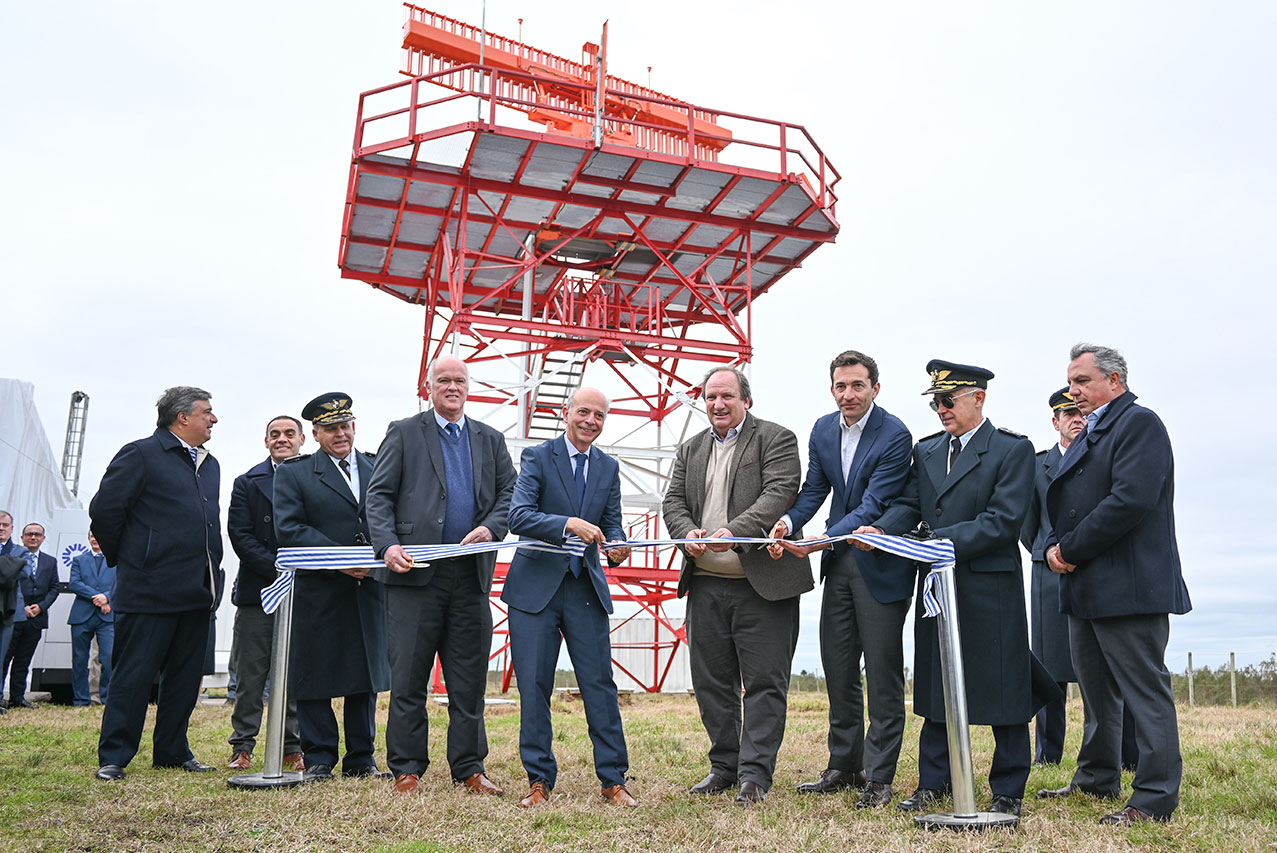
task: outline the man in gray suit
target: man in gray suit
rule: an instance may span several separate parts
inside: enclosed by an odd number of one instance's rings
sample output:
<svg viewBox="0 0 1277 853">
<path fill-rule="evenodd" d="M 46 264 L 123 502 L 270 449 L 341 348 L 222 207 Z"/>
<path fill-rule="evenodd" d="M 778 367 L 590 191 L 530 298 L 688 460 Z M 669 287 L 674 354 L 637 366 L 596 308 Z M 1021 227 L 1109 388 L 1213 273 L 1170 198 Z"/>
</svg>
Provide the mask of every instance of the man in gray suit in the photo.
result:
<svg viewBox="0 0 1277 853">
<path fill-rule="evenodd" d="M 429 767 L 427 705 L 433 660 L 439 655 L 448 690 L 449 714 L 447 757 L 453 780 L 479 795 L 499 795 L 504 792 L 487 777 L 484 764 L 488 748 L 483 718 L 487 668 L 493 626 L 489 597 L 496 559 L 496 552 L 434 561 L 415 566 L 402 545 L 487 542 L 504 540 L 508 529 L 507 515 L 516 477 L 502 433 L 464 415 L 469 383 L 468 367 L 458 359 L 444 356 L 431 364 L 429 374 L 431 410 L 391 424 L 379 450 L 367 497 L 367 515 L 374 551 L 387 565 L 378 575 L 386 584 L 387 644 L 391 673 L 391 697 L 386 736 L 389 768 L 395 776 L 394 790 L 405 794 L 420 791 L 420 775 Z"/>
<path fill-rule="evenodd" d="M 765 549 L 723 543 L 685 546 L 678 593 L 689 596 L 686 621 L 693 684 L 702 720 L 711 741 L 709 775 L 689 791 L 693 794 L 717 794 L 740 782 L 736 803 L 746 806 L 763 801 L 770 787 L 786 721 L 786 705 L 792 660 L 799 631 L 799 597 L 814 587 L 808 559 L 787 553 L 773 562 Z M 798 495 L 801 466 L 795 433 L 781 426 L 747 415 L 752 402 L 748 379 L 735 368 L 717 368 L 707 375 L 701 388 L 711 427 L 680 446 L 662 510 L 666 528 L 676 538 L 766 537 Z M 742 726 L 741 684 L 744 688 Z"/>
</svg>

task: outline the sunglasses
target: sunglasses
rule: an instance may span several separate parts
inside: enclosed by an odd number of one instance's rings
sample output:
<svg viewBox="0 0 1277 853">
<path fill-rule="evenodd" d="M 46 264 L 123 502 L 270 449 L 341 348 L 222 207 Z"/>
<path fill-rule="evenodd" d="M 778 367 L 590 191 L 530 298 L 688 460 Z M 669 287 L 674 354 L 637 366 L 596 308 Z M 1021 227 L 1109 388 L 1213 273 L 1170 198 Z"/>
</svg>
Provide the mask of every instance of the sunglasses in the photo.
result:
<svg viewBox="0 0 1277 853">
<path fill-rule="evenodd" d="M 938 400 L 933 397 L 929 404 L 933 411 L 938 412 L 942 406 L 947 409 L 953 409 L 956 400 L 975 393 L 974 389 L 956 395 L 950 394 L 941 395 Z"/>
</svg>

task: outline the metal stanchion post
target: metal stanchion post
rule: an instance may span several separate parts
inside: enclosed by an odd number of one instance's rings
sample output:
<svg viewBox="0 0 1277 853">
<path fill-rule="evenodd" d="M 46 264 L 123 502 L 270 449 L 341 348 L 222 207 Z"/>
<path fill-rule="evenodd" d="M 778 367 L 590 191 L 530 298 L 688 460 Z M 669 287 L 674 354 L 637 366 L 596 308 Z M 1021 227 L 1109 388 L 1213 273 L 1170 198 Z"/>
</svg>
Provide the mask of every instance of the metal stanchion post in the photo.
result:
<svg viewBox="0 0 1277 853">
<path fill-rule="evenodd" d="M 935 569 L 941 609 L 937 628 L 940 650 L 954 813 L 936 813 L 915 817 L 915 823 L 930 830 L 947 829 L 979 831 L 990 828 L 1018 826 L 1019 820 L 1015 815 L 978 811 L 975 803 L 973 767 L 965 690 L 965 680 L 956 597 L 954 565 Z"/>
<path fill-rule="evenodd" d="M 283 771 L 283 744 L 287 703 L 287 685 L 291 630 L 292 590 L 283 598 L 274 614 L 273 647 L 270 680 L 271 691 L 267 713 L 265 758 L 263 772 L 238 775 L 228 778 L 230 787 L 245 788 L 292 787 L 305 781 L 303 771 Z"/>
</svg>

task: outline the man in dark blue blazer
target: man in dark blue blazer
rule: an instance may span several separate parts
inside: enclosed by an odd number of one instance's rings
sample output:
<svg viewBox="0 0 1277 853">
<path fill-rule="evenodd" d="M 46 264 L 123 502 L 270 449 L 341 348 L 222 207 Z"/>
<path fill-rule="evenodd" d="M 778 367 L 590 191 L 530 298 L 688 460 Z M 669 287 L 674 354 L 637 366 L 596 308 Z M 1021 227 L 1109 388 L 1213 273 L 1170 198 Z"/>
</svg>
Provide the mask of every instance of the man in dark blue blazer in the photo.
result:
<svg viewBox="0 0 1277 853">
<path fill-rule="evenodd" d="M 6 659 L 13 626 L 12 619 L 16 611 L 18 579 L 25 563 L 20 556 L 22 551 L 20 544 L 12 539 L 14 521 L 10 512 L 0 509 L 0 557 L 12 556 L 14 560 L 19 560 L 20 564 L 16 565 L 11 561 L 5 566 L 3 577 L 0 577 L 0 662 Z M 7 704 L 3 699 L 3 669 L 0 669 L 0 716 L 7 711 Z"/>
<path fill-rule="evenodd" d="M 989 775 L 993 811 L 1019 816 L 1031 762 L 1028 723 L 1036 710 L 1032 689 L 1033 658 L 1029 646 L 1019 536 L 1033 493 L 1034 453 L 1025 436 L 995 427 L 982 413 L 992 370 L 933 359 L 927 366 L 932 382 L 926 390 L 945 430 L 917 442 L 904 492 L 871 529 L 900 536 L 925 521 L 937 536 L 953 541 L 956 561 L 954 572 L 969 723 L 990 726 L 996 742 Z M 919 786 L 912 796 L 896 805 L 906 811 L 927 811 L 952 786 L 937 620 L 915 612 L 914 712 L 924 718 L 919 740 Z M 918 599 L 922 598 L 925 573 L 919 576 Z"/>
<path fill-rule="evenodd" d="M 97 637 L 101 666 L 99 697 L 104 705 L 107 701 L 112 668 L 111 663 L 114 640 L 114 617 L 109 599 L 116 576 L 116 567 L 109 565 L 96 538 L 89 531 L 88 540 L 91 551 L 78 553 L 72 562 L 68 589 L 76 596 L 67 619 L 71 632 L 73 705 L 86 706 L 90 704 L 89 659 L 92 641 Z"/>
<path fill-rule="evenodd" d="M 343 696 L 344 755 L 341 759 L 343 777 L 383 776 L 374 760 L 376 694 L 389 689 L 383 586 L 364 569 L 299 571 L 294 587 L 288 691 L 296 699 L 301 747 L 305 755 L 307 782 L 330 779 L 339 757 L 339 731 L 331 700 Z M 363 510 L 373 467 L 372 458 L 354 448 L 355 422 L 350 395 L 334 391 L 311 400 L 301 415 L 313 423 L 312 435 L 321 448 L 311 456 L 296 457 L 276 471 L 273 500 L 278 547 L 324 547 L 366 545 L 370 540 Z"/>
<path fill-rule="evenodd" d="M 1148 819 L 1169 820 L 1178 804 L 1182 764 L 1171 678 L 1163 660 L 1169 635 L 1169 614 L 1186 614 L 1192 607 L 1183 579 L 1175 534 L 1173 453 L 1166 429 L 1155 413 L 1135 404 L 1136 397 L 1128 390 L 1126 360 L 1112 348 L 1078 344 L 1070 351 L 1069 390 L 1088 423 L 1068 449 L 1047 491 L 1047 506 L 1052 526 L 1045 553 L 1049 567 L 1061 575 L 1060 606 L 1069 617 L 1072 659 L 1088 716 L 1074 779 L 1064 788 L 1038 792 L 1043 797 L 1066 796 L 1077 791 L 1114 799 L 1121 794 L 1120 757 L 1123 707 L 1130 709 L 1140 754 L 1128 806 L 1101 819 L 1102 824 L 1127 825 Z"/>
<path fill-rule="evenodd" d="M 22 529 L 22 542 L 26 550 L 21 554 L 26 564 L 19 578 L 18 597 L 10 643 L 0 666 L 0 676 L 8 672 L 8 707 L 34 708 L 25 698 L 30 663 L 44 631 L 48 626 L 48 611 L 59 594 L 56 558 L 39 550 L 45 539 L 45 529 L 40 523 L 29 523 Z"/>
<path fill-rule="evenodd" d="M 270 456 L 235 479 L 228 509 L 227 536 L 240 561 L 231 599 L 236 608 L 232 664 L 237 677 L 236 699 L 232 713 L 231 755 L 227 769 L 248 770 L 260 728 L 267 683 L 273 659 L 274 616 L 262 610 L 261 590 L 276 580 L 277 545 L 275 532 L 273 502 L 275 472 L 284 461 L 297 455 L 306 440 L 300 420 L 285 414 L 268 421 L 264 442 Z M 287 695 L 283 742 L 285 770 L 305 770 L 300 744 L 295 697 Z"/>
<path fill-rule="evenodd" d="M 824 549 L 820 573 L 824 586 L 820 626 L 821 657 L 829 692 L 829 764 L 818 780 L 798 786 L 801 793 L 829 793 L 848 787 L 864 789 L 856 804 L 860 809 L 888 804 L 905 726 L 903 628 L 912 597 L 914 573 L 908 562 L 881 552 L 863 552 L 841 543 Z M 795 502 L 771 534 L 781 540 L 810 521 L 832 490 L 833 495 L 825 535 L 842 536 L 875 521 L 904 489 L 913 441 L 902 421 L 875 404 L 880 388 L 878 366 L 871 357 L 853 350 L 840 353 L 830 365 L 831 391 L 839 410 L 818 420 L 810 433 L 807 476 Z M 868 689 L 869 728 L 866 736 L 861 678 L 862 656 Z M 783 548 L 804 558 L 816 548 L 786 541 Z M 781 546 L 772 546 L 776 557 Z"/>
<path fill-rule="evenodd" d="M 501 597 L 508 606 L 511 651 L 521 699 L 520 754 L 531 788 L 519 805 L 525 808 L 546 803 L 557 780 L 550 704 L 561 640 L 565 640 L 585 709 L 597 776 L 606 802 L 631 808 L 637 804 L 626 788 L 628 757 L 611 663 L 609 616 L 614 607 L 598 553 L 603 550 L 612 566 L 624 561 L 630 552 L 625 545 L 605 549 L 605 543 L 624 542 L 618 461 L 592 446 L 602 429 L 609 406 L 606 396 L 593 388 L 578 389 L 564 409 L 565 435 L 524 450 L 509 512 L 509 530 L 525 539 L 562 545 L 573 536 L 587 545 L 583 558 L 522 547 L 513 559 Z"/>
<path fill-rule="evenodd" d="M 187 740 L 188 722 L 198 696 L 222 550 L 219 513 L 220 468 L 205 446 L 215 422 L 208 391 L 180 385 L 166 390 L 157 402 L 157 428 L 152 436 L 125 445 L 112 460 L 89 507 L 91 525 L 108 563 L 118 567 L 111 603 L 115 627 L 111 697 L 102 718 L 97 778 L 109 781 L 124 778 L 124 768 L 138 751 L 152 685 L 157 675 L 161 677 L 153 739 L 153 765 L 200 773 L 214 769 L 194 759 Z"/>
<path fill-rule="evenodd" d="M 509 504 L 516 477 L 503 434 L 465 414 L 470 372 L 461 359 L 440 356 L 429 367 L 431 409 L 391 424 L 379 449 L 367 495 L 367 517 L 374 551 L 387 565 L 375 575 L 385 583 L 388 630 L 387 643 L 391 673 L 391 700 L 386 730 L 387 758 L 396 792 L 410 794 L 420 790 L 420 777 L 429 764 L 427 703 L 436 654 L 439 658 L 448 693 L 447 760 L 454 781 L 477 795 L 501 795 L 504 791 L 485 774 L 488 748 L 484 718 L 486 685 L 493 626 L 490 594 L 497 552 L 433 560 L 427 565 L 414 565 L 403 545 L 469 544 L 504 540 L 508 529 Z"/>
</svg>

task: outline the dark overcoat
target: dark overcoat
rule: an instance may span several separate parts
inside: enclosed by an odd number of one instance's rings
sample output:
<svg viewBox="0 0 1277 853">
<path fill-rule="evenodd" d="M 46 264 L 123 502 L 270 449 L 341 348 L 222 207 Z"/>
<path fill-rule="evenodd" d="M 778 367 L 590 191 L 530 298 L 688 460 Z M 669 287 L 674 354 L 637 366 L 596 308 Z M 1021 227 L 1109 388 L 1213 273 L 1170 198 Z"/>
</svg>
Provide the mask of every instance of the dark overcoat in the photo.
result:
<svg viewBox="0 0 1277 853">
<path fill-rule="evenodd" d="M 214 608 L 223 547 L 219 511 L 220 468 L 215 457 L 207 454 L 198 469 L 181 441 L 168 428 L 157 428 L 152 436 L 126 444 L 111 461 L 89 506 L 91 526 L 108 563 L 117 567 L 115 587 L 109 597 L 113 611 L 121 613 L 173 613 Z"/>
<path fill-rule="evenodd" d="M 1031 553 L 1029 610 L 1030 614 L 1031 648 L 1056 682 L 1061 683 L 1076 681 L 1069 642 L 1068 618 L 1060 611 L 1059 592 L 1060 584 L 1059 575 L 1050 570 L 1045 560 L 1045 543 L 1052 530 L 1046 506 L 1047 489 L 1062 457 L 1058 442 L 1048 450 L 1037 453 L 1035 472 L 1035 490 L 1021 534 L 1021 541 Z"/>
<path fill-rule="evenodd" d="M 1079 437 L 1064 458 L 1048 490 L 1048 510 L 1053 530 L 1047 544 L 1059 544 L 1062 558 L 1078 568 L 1061 576 L 1061 610 L 1085 619 L 1142 614 L 1186 614 L 1192 607 L 1182 575 L 1174 521 L 1174 462 L 1168 433 L 1156 413 L 1135 404 L 1136 396 L 1128 391 L 1112 401 L 1094 428 Z"/>
<path fill-rule="evenodd" d="M 290 695 L 299 700 L 326 699 L 366 692 L 382 692 L 389 689 L 389 668 L 386 649 L 383 585 L 372 578 L 357 579 L 337 571 L 299 571 L 294 588 L 289 679 Z M 273 501 L 278 547 L 314 547 L 355 546 L 359 535 L 368 536 L 363 516 L 364 497 L 374 464 L 365 454 L 357 453 L 361 498 L 357 502 L 342 474 L 323 451 L 285 463 L 275 474 Z"/>
<path fill-rule="evenodd" d="M 239 569 L 232 594 L 232 603 L 237 606 L 261 607 L 261 590 L 276 580 L 278 574 L 275 567 L 277 544 L 274 521 L 273 499 L 274 467 L 269 457 L 234 479 L 228 511 L 227 533 L 232 547 L 239 558 Z"/>
<path fill-rule="evenodd" d="M 1033 492 L 1034 450 L 1025 437 L 997 429 L 986 419 L 969 441 L 946 476 L 949 435 L 943 432 L 920 440 L 915 447 L 906 489 L 875 526 L 898 536 L 926 520 L 937 536 L 953 541 L 956 559 L 955 580 L 969 722 L 978 725 L 1014 725 L 1027 723 L 1037 711 L 1032 696 L 1032 660 L 1029 646 L 1019 537 Z M 943 723 L 945 713 L 936 619 L 915 614 L 914 711 L 920 715 Z M 921 600 L 925 571 L 919 574 L 917 596 Z"/>
</svg>

